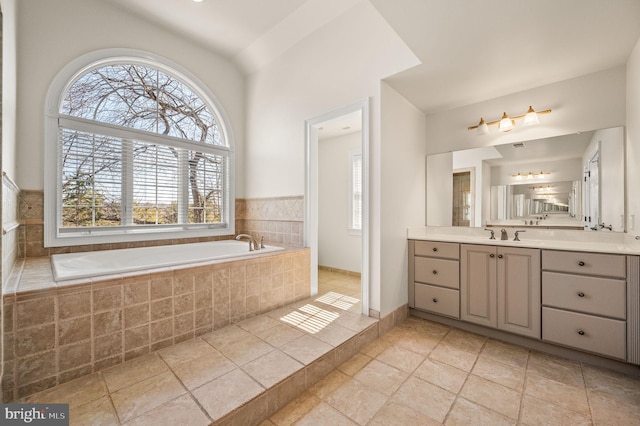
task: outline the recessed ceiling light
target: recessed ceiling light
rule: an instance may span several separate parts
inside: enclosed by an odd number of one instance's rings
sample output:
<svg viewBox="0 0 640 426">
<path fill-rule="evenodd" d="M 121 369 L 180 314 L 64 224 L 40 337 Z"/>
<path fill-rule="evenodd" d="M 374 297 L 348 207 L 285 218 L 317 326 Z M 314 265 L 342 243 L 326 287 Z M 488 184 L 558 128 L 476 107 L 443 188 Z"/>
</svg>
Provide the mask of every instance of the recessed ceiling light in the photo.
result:
<svg viewBox="0 0 640 426">
<path fill-rule="evenodd" d="M 203 2 L 206 0 L 192 0 L 197 3 Z"/>
</svg>

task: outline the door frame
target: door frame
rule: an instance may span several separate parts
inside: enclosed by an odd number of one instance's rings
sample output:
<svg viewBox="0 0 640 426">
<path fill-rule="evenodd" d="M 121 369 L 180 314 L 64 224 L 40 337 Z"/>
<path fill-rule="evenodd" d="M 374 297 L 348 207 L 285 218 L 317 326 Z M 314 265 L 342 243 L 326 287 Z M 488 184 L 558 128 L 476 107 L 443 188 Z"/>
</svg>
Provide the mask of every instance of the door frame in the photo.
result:
<svg viewBox="0 0 640 426">
<path fill-rule="evenodd" d="M 362 182 L 363 186 L 362 209 L 361 286 L 362 314 L 369 316 L 369 293 L 370 289 L 369 272 L 369 240 L 370 236 L 369 203 L 369 151 L 370 147 L 369 114 L 369 98 L 365 99 L 310 118 L 305 121 L 305 188 L 304 241 L 305 247 L 309 247 L 311 252 L 311 294 L 315 296 L 318 292 L 318 141 L 318 129 L 322 123 L 360 110 L 361 116 L 362 157 L 363 171 Z"/>
</svg>

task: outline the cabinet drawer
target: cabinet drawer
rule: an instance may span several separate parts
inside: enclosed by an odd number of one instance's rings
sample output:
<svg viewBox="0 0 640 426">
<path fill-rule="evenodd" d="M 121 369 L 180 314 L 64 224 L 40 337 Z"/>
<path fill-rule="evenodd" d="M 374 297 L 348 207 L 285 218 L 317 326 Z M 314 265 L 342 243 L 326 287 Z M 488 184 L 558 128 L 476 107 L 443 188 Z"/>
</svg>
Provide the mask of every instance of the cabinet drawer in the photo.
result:
<svg viewBox="0 0 640 426">
<path fill-rule="evenodd" d="M 459 292 L 455 290 L 423 284 L 415 283 L 415 308 L 456 318 L 459 318 Z"/>
<path fill-rule="evenodd" d="M 459 259 L 459 244 L 455 243 L 436 242 L 428 241 L 415 241 L 415 255 L 420 256 L 427 256 L 440 258 Z"/>
<path fill-rule="evenodd" d="M 626 359 L 626 323 L 622 321 L 543 307 L 542 312 L 542 338 L 547 341 L 619 359 Z"/>
<path fill-rule="evenodd" d="M 547 270 L 561 272 L 576 273 L 588 275 L 607 276 L 611 277 L 626 278 L 626 259 L 623 255 L 560 251 L 543 250 L 542 257 L 542 266 L 543 270 Z"/>
<path fill-rule="evenodd" d="M 542 305 L 574 310 L 590 314 L 601 315 L 626 320 L 626 284 L 625 280 L 584 276 L 550 272 L 543 272 L 542 279 Z"/>
<path fill-rule="evenodd" d="M 458 261 L 452 260 L 439 259 L 422 257 L 415 257 L 415 281 L 423 283 L 458 289 L 459 287 L 459 265 Z"/>
</svg>

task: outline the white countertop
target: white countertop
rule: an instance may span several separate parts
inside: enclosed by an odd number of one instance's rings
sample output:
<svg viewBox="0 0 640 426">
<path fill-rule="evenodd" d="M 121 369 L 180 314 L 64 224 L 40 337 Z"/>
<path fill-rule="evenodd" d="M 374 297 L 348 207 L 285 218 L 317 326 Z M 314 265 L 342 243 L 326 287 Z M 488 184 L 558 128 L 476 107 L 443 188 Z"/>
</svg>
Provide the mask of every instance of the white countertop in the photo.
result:
<svg viewBox="0 0 640 426">
<path fill-rule="evenodd" d="M 480 228 L 452 227 L 429 227 L 422 227 L 408 228 L 407 239 L 463 243 L 531 248 L 608 253 L 631 255 L 640 255 L 640 240 L 637 240 L 635 235 L 625 233 L 605 232 L 593 232 L 573 230 L 533 230 L 529 229 L 519 234 L 520 241 L 514 241 L 514 229 L 508 229 L 509 240 L 500 240 L 501 234 L 499 229 L 494 228 L 496 240 L 490 240 L 490 232 Z"/>
</svg>

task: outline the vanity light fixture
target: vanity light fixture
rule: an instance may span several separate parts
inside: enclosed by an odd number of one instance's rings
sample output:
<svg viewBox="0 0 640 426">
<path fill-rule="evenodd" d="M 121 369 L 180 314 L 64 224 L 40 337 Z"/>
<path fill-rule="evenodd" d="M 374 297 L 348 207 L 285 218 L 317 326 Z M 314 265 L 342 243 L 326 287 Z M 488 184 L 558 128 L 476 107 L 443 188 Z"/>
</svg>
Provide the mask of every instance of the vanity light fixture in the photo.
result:
<svg viewBox="0 0 640 426">
<path fill-rule="evenodd" d="M 515 120 L 523 119 L 523 125 L 526 126 L 539 124 L 539 114 L 547 114 L 551 113 L 551 109 L 536 112 L 530 105 L 529 108 L 525 114 L 509 117 L 505 111 L 502 117 L 498 120 L 487 122 L 482 118 L 480 120 L 478 124 L 473 126 L 469 126 L 467 130 L 472 130 L 477 129 L 477 135 L 484 135 L 489 132 L 488 127 L 490 125 L 498 125 L 498 129 L 503 132 L 510 132 L 515 126 Z"/>
<path fill-rule="evenodd" d="M 542 186 L 533 186 L 528 189 L 536 191 L 542 190 L 549 189 L 556 187 L 553 185 L 548 185 L 544 186 L 544 185 Z"/>
<path fill-rule="evenodd" d="M 488 133 L 489 131 L 488 125 L 487 124 L 482 117 L 481 117 L 480 121 L 477 127 L 477 134 L 480 135 L 484 135 Z"/>
<path fill-rule="evenodd" d="M 512 130 L 515 126 L 515 121 L 512 119 L 504 112 L 502 117 L 498 124 L 498 129 L 503 132 L 508 132 Z"/>
<path fill-rule="evenodd" d="M 530 171 L 527 173 L 521 173 L 519 172 L 515 174 L 512 174 L 512 178 L 513 177 L 519 180 L 525 178 L 529 179 L 542 178 L 546 175 L 550 175 L 552 173 L 550 172 L 541 171 L 538 173 L 534 173 Z"/>
</svg>

